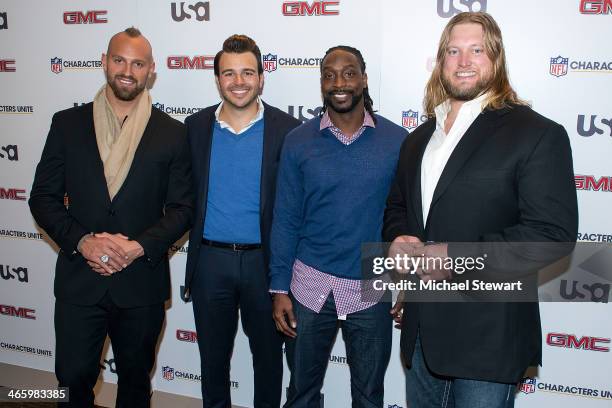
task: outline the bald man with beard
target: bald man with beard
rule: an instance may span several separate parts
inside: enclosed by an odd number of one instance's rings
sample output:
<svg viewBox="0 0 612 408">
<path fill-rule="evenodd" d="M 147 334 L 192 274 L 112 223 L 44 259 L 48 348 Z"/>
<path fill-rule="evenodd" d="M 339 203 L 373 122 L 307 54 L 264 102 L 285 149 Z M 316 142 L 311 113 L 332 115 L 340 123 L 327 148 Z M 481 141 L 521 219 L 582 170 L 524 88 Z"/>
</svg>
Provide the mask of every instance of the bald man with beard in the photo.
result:
<svg viewBox="0 0 612 408">
<path fill-rule="evenodd" d="M 40 162 L 37 167 L 29 204 L 34 218 L 60 248 L 56 265 L 54 292 L 55 296 L 56 374 L 60 387 L 69 387 L 69 402 L 59 405 L 63 407 L 94 407 L 94 389 L 99 373 L 99 364 L 106 336 L 110 336 L 118 378 L 117 407 L 149 407 L 151 393 L 150 376 L 155 360 L 155 349 L 165 315 L 164 303 L 170 296 L 169 264 L 167 253 L 170 246 L 186 232 L 192 222 L 193 202 L 190 153 L 183 125 L 154 107 L 146 86 L 155 69 L 150 42 L 133 26 L 113 36 L 101 61 L 107 81 L 97 93 L 93 102 L 59 112 L 54 115 Z"/>
</svg>

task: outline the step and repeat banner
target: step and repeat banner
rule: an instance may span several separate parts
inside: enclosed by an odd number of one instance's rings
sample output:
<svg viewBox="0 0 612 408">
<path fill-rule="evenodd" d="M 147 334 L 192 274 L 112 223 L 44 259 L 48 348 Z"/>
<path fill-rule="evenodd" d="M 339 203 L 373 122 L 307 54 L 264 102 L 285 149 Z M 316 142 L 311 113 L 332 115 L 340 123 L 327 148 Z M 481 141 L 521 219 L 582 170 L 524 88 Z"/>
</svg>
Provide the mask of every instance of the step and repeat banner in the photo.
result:
<svg viewBox="0 0 612 408">
<path fill-rule="evenodd" d="M 609 159 L 612 155 L 612 47 L 612 0 L 513 0 L 409 0 L 267 1 L 229 0 L 198 1 L 126 0 L 58 1 L 4 0 L 0 8 L 0 362 L 50 371 L 54 369 L 53 298 L 52 291 L 57 248 L 33 222 L 27 204 L 34 173 L 54 112 L 89 102 L 105 80 L 100 61 L 111 35 L 132 25 L 138 27 L 153 45 L 157 76 L 151 93 L 156 106 L 179 120 L 220 100 L 214 83 L 213 58 L 225 38 L 237 32 L 254 37 L 262 51 L 265 69 L 264 100 L 305 122 L 320 112 L 319 64 L 327 48 L 344 43 L 359 48 L 365 57 L 371 95 L 379 113 L 410 131 L 423 122 L 422 99 L 426 82 L 432 70 L 440 33 L 450 18 L 461 11 L 488 11 L 498 21 L 503 33 L 513 87 L 538 111 L 566 127 L 571 139 L 580 209 L 579 241 L 612 242 L 612 172 Z M 517 389 L 517 407 L 612 407 L 612 343 L 612 314 L 609 282 L 599 282 L 591 275 L 568 283 L 565 298 L 577 297 L 590 303 L 542 303 L 544 366 L 529 372 Z M 199 358 L 191 305 L 181 300 L 186 247 L 184 238 L 171 249 L 172 293 L 153 380 L 156 390 L 196 397 L 200 396 Z M 339 334 L 330 358 L 321 406 L 334 407 L 350 406 L 350 378 L 343 341 Z M 253 383 L 248 341 L 239 328 L 232 362 L 231 383 L 233 404 L 252 407 Z M 385 408 L 406 408 L 403 372 L 399 356 L 399 331 L 394 332 L 393 356 L 386 377 Z M 116 383 L 114 359 L 108 347 L 101 361 L 102 380 Z"/>
</svg>

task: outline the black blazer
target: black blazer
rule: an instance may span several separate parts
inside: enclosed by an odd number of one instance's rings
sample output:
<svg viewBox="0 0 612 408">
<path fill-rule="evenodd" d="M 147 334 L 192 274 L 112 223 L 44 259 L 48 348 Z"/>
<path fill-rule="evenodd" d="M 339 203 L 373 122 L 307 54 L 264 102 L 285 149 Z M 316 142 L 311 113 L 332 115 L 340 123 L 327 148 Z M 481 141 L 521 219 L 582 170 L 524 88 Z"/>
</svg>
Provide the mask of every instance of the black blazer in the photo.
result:
<svg viewBox="0 0 612 408">
<path fill-rule="evenodd" d="M 451 155 L 436 186 L 426 224 L 422 218 L 420 167 L 425 148 L 435 129 L 436 121 L 430 120 L 418 127 L 406 140 L 401 150 L 397 174 L 388 199 L 383 228 L 384 241 L 391 241 L 400 235 L 417 235 L 422 241 L 451 242 L 575 242 L 577 234 L 578 213 L 570 143 L 564 128 L 523 105 L 495 111 L 485 110 L 471 125 Z M 518 382 L 528 366 L 541 364 L 541 332 L 538 303 L 406 303 L 402 323 L 401 350 L 406 361 L 410 363 L 418 330 L 428 367 L 435 373 L 448 376 L 509 383 Z"/>
<path fill-rule="evenodd" d="M 57 261 L 54 292 L 57 299 L 74 304 L 89 305 L 96 304 L 108 290 L 116 304 L 121 307 L 136 307 L 162 302 L 170 297 L 168 248 L 188 230 L 193 216 L 193 193 L 191 189 L 191 170 L 190 155 L 184 126 L 156 108 L 152 109 L 151 116 L 136 152 L 126 180 L 114 199 L 110 200 L 96 140 L 93 119 L 93 102 L 82 106 L 58 112 L 54 116 L 40 162 L 37 167 L 29 201 L 31 211 L 36 221 L 60 247 Z M 109 277 L 104 277 L 91 270 L 82 256 L 75 252 L 80 237 L 90 232 L 121 233 L 140 242 L 146 255 L 134 261 L 128 268 Z M 65 194 L 69 202 L 68 210 L 64 205 Z"/>
<path fill-rule="evenodd" d="M 185 275 L 185 287 L 188 291 L 196 267 L 203 234 L 208 188 L 209 169 L 213 130 L 215 122 L 215 114 L 218 104 L 207 108 L 188 117 L 185 121 L 192 153 L 194 190 L 196 191 L 196 211 L 195 221 L 190 233 L 189 245 Z M 278 163 L 285 135 L 302 122 L 276 108 L 264 103 L 264 133 L 260 198 L 260 225 L 262 245 L 267 266 L 269 259 L 269 247 L 273 208 L 274 204 Z"/>
</svg>

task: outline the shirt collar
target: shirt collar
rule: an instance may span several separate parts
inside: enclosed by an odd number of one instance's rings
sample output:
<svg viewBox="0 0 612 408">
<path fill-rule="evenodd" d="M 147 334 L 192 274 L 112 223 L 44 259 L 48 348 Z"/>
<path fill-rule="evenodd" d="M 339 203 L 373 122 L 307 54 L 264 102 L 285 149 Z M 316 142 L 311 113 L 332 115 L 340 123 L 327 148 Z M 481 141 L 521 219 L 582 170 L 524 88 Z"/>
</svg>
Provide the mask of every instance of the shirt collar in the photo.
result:
<svg viewBox="0 0 612 408">
<path fill-rule="evenodd" d="M 333 123 L 329 115 L 327 109 L 323 115 L 321 119 L 320 126 L 320 130 L 322 130 L 331 127 L 338 129 Z M 370 127 L 375 128 L 375 124 L 373 119 L 369 112 L 364 109 L 364 119 L 361 128 L 366 127 Z"/>
<path fill-rule="evenodd" d="M 258 110 L 256 116 L 242 129 L 238 133 L 226 122 L 219 119 L 219 116 L 224 103 L 223 101 L 220 103 L 215 112 L 215 118 L 218 123 L 222 129 L 227 129 L 235 134 L 240 134 L 246 131 L 254 124 L 263 118 L 264 112 L 264 106 L 262 101 L 260 97 L 257 98 Z"/>
<path fill-rule="evenodd" d="M 460 109 L 460 113 L 466 114 L 470 117 L 475 118 L 483 111 L 484 103 L 489 95 L 485 93 L 476 98 L 466 102 L 462 105 Z M 443 127 L 447 116 L 451 108 L 450 99 L 448 99 L 435 107 L 434 111 L 436 119 L 437 124 Z"/>
</svg>

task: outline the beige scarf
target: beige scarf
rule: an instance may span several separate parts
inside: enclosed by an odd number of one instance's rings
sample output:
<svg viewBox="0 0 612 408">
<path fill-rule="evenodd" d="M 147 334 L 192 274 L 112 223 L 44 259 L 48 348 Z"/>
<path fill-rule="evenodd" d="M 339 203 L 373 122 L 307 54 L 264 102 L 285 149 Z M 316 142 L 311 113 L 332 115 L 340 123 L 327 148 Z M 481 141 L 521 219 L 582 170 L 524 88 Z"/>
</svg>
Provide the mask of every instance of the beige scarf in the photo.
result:
<svg viewBox="0 0 612 408">
<path fill-rule="evenodd" d="M 115 114 L 106 96 L 106 89 L 107 85 L 103 85 L 94 98 L 93 107 L 94 124 L 98 149 L 103 163 L 106 182 L 111 200 L 115 197 L 125 180 L 131 166 L 135 153 L 145 129 L 151 115 L 152 103 L 149 92 L 145 89 L 137 98 L 137 102 L 122 125 L 120 121 Z"/>
</svg>

